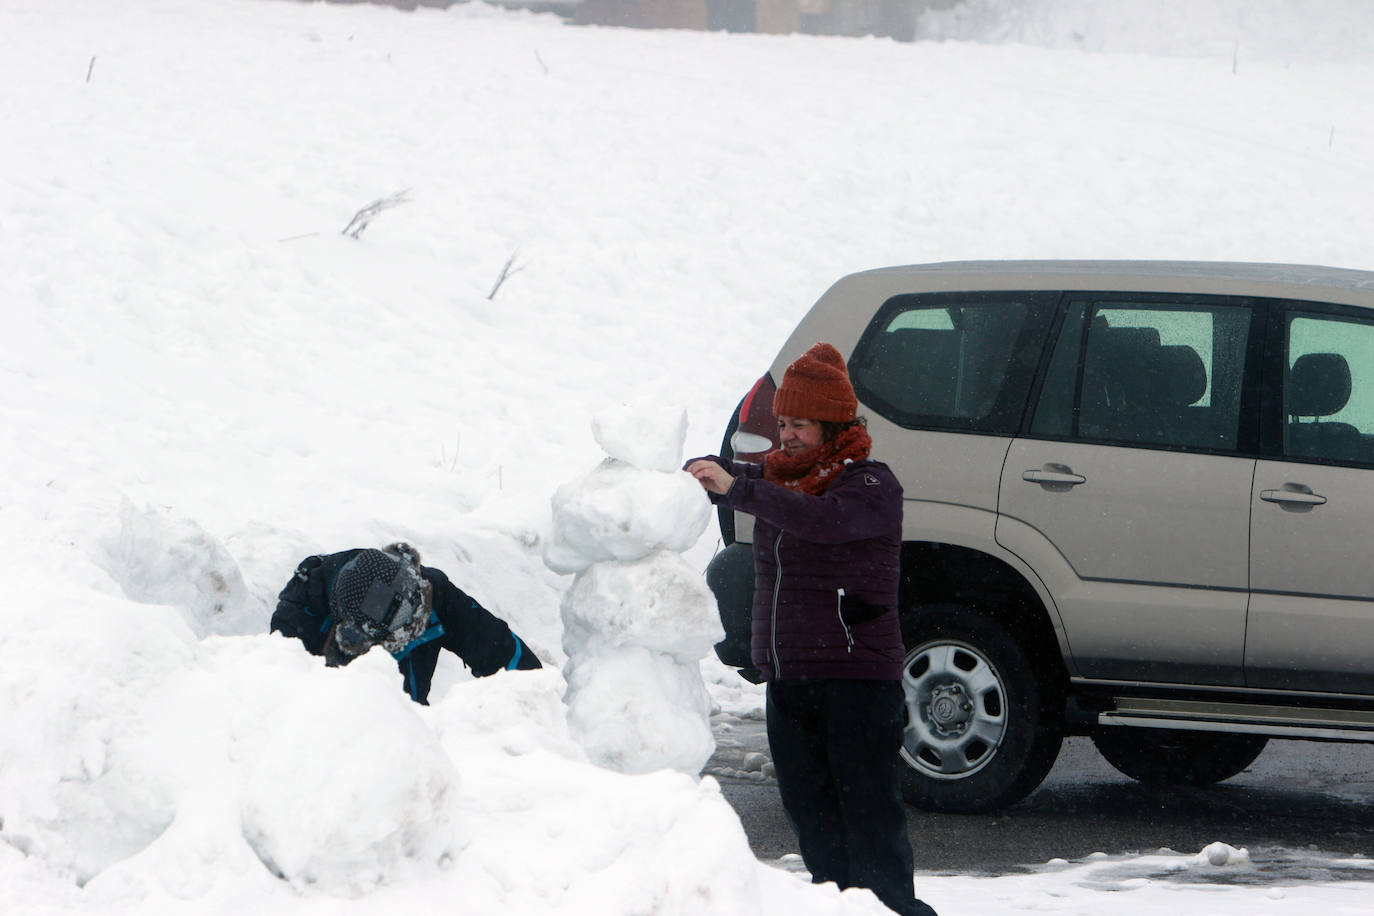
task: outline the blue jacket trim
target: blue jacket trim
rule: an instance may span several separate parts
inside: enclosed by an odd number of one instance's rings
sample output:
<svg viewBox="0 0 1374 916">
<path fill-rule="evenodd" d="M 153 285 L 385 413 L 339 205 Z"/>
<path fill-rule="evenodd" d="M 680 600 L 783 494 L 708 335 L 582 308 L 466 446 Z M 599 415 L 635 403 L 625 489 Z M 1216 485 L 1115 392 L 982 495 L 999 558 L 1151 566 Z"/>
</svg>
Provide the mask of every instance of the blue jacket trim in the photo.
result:
<svg viewBox="0 0 1374 916">
<path fill-rule="evenodd" d="M 436 614 L 432 610 L 428 629 L 398 652 L 392 653 L 398 662 L 403 661 L 417 648 L 444 635 L 445 631 Z"/>
<path fill-rule="evenodd" d="M 516 670 L 523 652 L 523 645 L 520 639 L 512 633 L 512 637 L 515 641 L 516 647 L 511 658 L 505 667 L 505 670 Z"/>
<path fill-rule="evenodd" d="M 407 663 L 408 670 L 405 674 L 405 680 L 409 687 L 409 692 L 412 700 L 419 702 L 419 698 L 417 690 L 417 686 L 414 673 L 413 660 L 409 660 Z"/>
</svg>

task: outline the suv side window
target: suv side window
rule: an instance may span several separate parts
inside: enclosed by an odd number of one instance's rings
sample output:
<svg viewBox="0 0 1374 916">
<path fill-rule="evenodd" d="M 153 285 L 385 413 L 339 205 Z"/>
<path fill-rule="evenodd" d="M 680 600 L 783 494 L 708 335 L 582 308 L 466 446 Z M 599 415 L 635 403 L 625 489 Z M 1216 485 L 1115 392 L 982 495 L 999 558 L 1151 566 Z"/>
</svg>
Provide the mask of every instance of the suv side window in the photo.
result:
<svg viewBox="0 0 1374 916">
<path fill-rule="evenodd" d="M 1116 301 L 1073 301 L 1049 364 L 1030 432 L 1036 436 L 1210 451 L 1233 451 L 1238 448 L 1245 361 L 1252 320 L 1252 310 L 1245 306 Z"/>
<path fill-rule="evenodd" d="M 1347 463 L 1374 463 L 1374 353 L 1374 323 L 1340 316 L 1298 312 L 1288 316 L 1285 338 L 1286 368 L 1283 381 L 1284 453 L 1287 457 Z"/>
<path fill-rule="evenodd" d="M 1020 421 L 1034 368 L 1045 339 L 1053 297 L 1043 294 L 930 294 L 893 297 L 880 309 L 858 343 L 848 365 L 859 399 L 883 416 L 904 427 L 1012 434 Z"/>
</svg>

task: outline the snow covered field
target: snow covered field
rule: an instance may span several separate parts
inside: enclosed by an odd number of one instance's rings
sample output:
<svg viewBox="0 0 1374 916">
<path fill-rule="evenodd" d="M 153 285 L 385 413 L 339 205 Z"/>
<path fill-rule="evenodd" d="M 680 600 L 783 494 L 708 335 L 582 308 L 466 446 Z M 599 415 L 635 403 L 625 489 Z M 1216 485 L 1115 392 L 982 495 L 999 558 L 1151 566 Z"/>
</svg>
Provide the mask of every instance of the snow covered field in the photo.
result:
<svg viewBox="0 0 1374 916">
<path fill-rule="evenodd" d="M 1374 227 L 1374 10 L 1363 0 L 971 3 L 930 27 L 966 41 L 940 43 L 586 29 L 478 5 L 416 12 L 258 0 L 0 0 L 0 425 L 0 913 L 879 913 L 872 895 L 810 886 L 788 864 L 758 863 L 714 783 L 666 770 L 632 777 L 594 766 L 568 725 L 560 602 L 571 580 L 545 567 L 553 492 L 602 460 L 590 423 L 601 411 L 688 412 L 686 453 L 714 452 L 729 413 L 807 307 L 840 274 L 874 266 L 956 258 L 1117 257 L 1276 260 L 1368 268 Z M 293 644 L 264 634 L 276 592 L 301 556 L 402 538 L 512 624 L 549 668 L 476 681 L 451 667 L 424 709 L 407 701 L 389 658 L 328 670 Z M 943 914 L 1368 913 L 1374 882 L 1270 882 L 1223 835 L 1208 849 L 1047 865 L 1035 874 L 992 878 L 917 874 L 917 892 Z M 714 703 L 738 713 L 759 707 L 760 694 L 708 659 L 701 667 Z M 405 192 L 355 239 L 341 231 L 366 204 Z M 716 545 L 713 525 L 686 557 L 700 570 Z"/>
</svg>

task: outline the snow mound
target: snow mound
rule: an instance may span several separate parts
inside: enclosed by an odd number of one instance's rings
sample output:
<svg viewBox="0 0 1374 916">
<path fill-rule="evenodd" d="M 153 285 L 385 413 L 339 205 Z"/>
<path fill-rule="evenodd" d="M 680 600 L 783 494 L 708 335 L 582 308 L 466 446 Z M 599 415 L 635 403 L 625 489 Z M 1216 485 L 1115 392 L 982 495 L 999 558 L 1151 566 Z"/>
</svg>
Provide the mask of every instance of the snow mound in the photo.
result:
<svg viewBox="0 0 1374 916">
<path fill-rule="evenodd" d="M 242 574 L 231 553 L 193 519 L 181 517 L 166 509 L 150 506 L 139 509 L 127 497 L 120 502 L 120 532 L 107 546 L 109 555 L 108 572 L 130 599 L 141 602 L 170 605 L 178 609 L 199 638 L 213 634 L 241 634 L 260 630 L 260 622 L 246 613 L 251 606 Z"/>
<path fill-rule="evenodd" d="M 1234 847 L 1222 842 L 1214 842 L 1203 848 L 1193 860 L 1195 864 L 1216 867 L 1222 867 L 1230 865 L 1250 865 L 1250 856 L 1247 849 Z"/>
</svg>

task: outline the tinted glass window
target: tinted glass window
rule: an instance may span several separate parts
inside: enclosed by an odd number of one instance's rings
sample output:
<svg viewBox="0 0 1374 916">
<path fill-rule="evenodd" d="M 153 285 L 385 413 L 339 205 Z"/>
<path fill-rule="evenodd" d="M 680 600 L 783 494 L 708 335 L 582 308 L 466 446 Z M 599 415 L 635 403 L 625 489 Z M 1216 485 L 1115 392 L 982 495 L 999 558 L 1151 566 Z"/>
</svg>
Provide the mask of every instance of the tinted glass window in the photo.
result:
<svg viewBox="0 0 1374 916">
<path fill-rule="evenodd" d="M 911 296 L 894 298 L 881 309 L 856 349 L 848 368 L 860 399 L 887 418 L 903 426 L 1013 433 L 1024 408 L 1028 381 L 1043 340 L 1043 323 L 1038 316 L 1049 310 L 1037 306 L 1030 296 L 987 295 L 981 296 Z"/>
<path fill-rule="evenodd" d="M 1286 370 L 1283 387 L 1284 423 L 1284 449 L 1287 456 L 1353 463 L 1374 463 L 1374 356 L 1374 326 L 1367 322 L 1310 314 L 1296 314 L 1288 320 L 1286 344 Z"/>
<path fill-rule="evenodd" d="M 1033 434 L 1120 443 L 1209 450 L 1232 450 L 1237 448 L 1244 363 L 1251 317 L 1249 308 L 1237 306 L 1164 306 L 1154 303 L 1102 303 L 1072 302 L 1051 360 L 1031 428 Z"/>
</svg>

